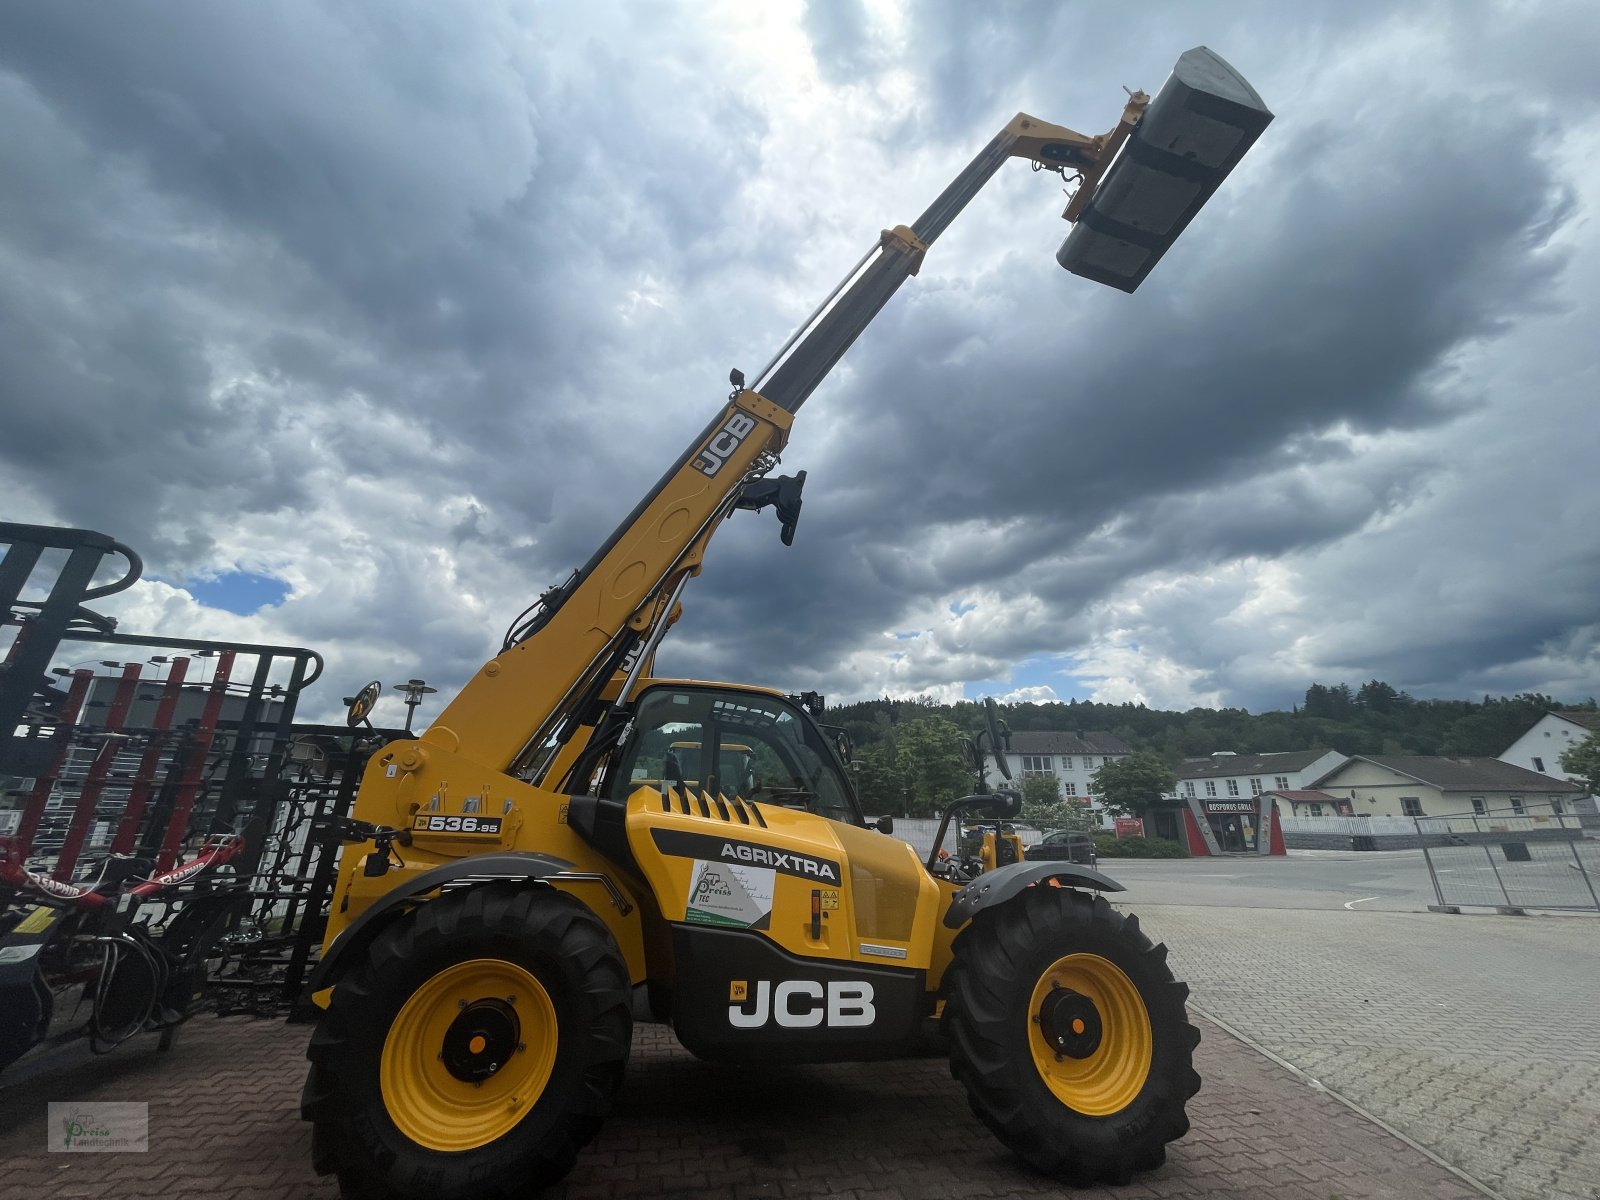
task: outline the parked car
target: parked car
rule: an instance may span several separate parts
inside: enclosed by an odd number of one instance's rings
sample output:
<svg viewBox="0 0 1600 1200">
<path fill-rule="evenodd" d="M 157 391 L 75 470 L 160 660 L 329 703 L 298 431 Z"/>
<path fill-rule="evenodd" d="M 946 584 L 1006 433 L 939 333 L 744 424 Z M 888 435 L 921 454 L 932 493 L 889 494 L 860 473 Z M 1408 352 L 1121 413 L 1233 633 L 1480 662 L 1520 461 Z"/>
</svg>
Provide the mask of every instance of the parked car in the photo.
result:
<svg viewBox="0 0 1600 1200">
<path fill-rule="evenodd" d="M 1091 867 L 1097 866 L 1097 853 L 1092 835 L 1082 831 L 1059 830 L 1047 833 L 1040 842 L 1026 849 L 1026 858 L 1030 861 L 1067 861 Z"/>
</svg>

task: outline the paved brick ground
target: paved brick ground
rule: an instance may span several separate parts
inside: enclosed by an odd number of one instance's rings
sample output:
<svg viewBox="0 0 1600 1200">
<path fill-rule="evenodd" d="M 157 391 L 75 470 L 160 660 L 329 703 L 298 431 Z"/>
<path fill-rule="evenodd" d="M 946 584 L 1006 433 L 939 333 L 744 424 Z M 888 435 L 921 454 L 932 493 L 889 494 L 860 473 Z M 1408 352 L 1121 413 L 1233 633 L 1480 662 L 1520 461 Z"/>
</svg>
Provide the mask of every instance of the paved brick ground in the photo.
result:
<svg viewBox="0 0 1600 1200">
<path fill-rule="evenodd" d="M 557 1195 L 575 1200 L 604 1197 L 842 1197 L 848 1200 L 920 1200 L 941 1197 L 1073 1196 L 1085 1200 L 1125 1200 L 1269 1197 L 1276 1200 L 1472 1200 L 1479 1195 L 1419 1153 L 1204 1022 L 1198 1064 L 1206 1085 L 1190 1107 L 1195 1129 L 1172 1149 L 1167 1166 L 1124 1188 L 1069 1191 L 1022 1168 L 973 1118 L 943 1061 L 757 1070 L 701 1065 L 656 1026 L 641 1028 L 619 1110 Z M 307 1029 L 245 1018 L 197 1018 L 166 1056 L 143 1043 L 0 1090 L 0 1157 L 7 1163 L 0 1193 L 7 1196 L 245 1200 L 331 1200 L 335 1189 L 309 1172 L 309 1132 L 296 1115 Z M 46 1153 L 44 1107 L 47 1100 L 146 1100 L 150 1106 L 151 1149 L 148 1154 L 76 1155 Z"/>
<path fill-rule="evenodd" d="M 1600 979 L 1600 923 L 1593 917 L 1452 916 L 1410 913 L 1204 908 L 1134 903 L 1145 926 L 1168 941 L 1174 972 L 1190 981 L 1197 1004 L 1512 1200 L 1600 1200 L 1600 1014 L 1595 1005 Z"/>
</svg>

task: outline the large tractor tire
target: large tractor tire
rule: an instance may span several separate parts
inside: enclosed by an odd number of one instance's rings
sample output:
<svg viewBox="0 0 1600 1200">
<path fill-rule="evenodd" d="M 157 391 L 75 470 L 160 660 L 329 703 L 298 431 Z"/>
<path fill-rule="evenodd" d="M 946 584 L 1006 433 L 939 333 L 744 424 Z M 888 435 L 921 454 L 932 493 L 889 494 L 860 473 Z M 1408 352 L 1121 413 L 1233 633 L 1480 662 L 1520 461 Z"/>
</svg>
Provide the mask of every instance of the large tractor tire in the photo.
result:
<svg viewBox="0 0 1600 1200">
<path fill-rule="evenodd" d="M 996 909 L 980 912 L 956 939 L 942 1023 L 951 1041 L 951 1072 L 965 1087 L 973 1112 L 1010 1148 L 1037 1169 L 1075 1184 L 1127 1182 L 1133 1173 L 1161 1165 L 1167 1144 L 1188 1132 L 1185 1103 L 1201 1086 L 1191 1060 L 1200 1033 L 1186 1019 L 1187 985 L 1175 981 L 1166 964 L 1166 950 L 1140 933 L 1136 917 L 1119 914 L 1103 899 L 1052 886 L 1036 886 Z"/>
<path fill-rule="evenodd" d="M 337 985 L 307 1051 L 312 1064 L 302 1098 L 302 1116 L 314 1122 L 313 1163 L 320 1174 L 337 1173 L 342 1194 L 352 1200 L 505 1200 L 530 1196 L 568 1173 L 579 1150 L 597 1133 L 623 1076 L 631 1035 L 630 986 L 624 963 L 605 925 L 578 901 L 551 889 L 495 884 L 435 899 L 384 930 Z"/>
</svg>

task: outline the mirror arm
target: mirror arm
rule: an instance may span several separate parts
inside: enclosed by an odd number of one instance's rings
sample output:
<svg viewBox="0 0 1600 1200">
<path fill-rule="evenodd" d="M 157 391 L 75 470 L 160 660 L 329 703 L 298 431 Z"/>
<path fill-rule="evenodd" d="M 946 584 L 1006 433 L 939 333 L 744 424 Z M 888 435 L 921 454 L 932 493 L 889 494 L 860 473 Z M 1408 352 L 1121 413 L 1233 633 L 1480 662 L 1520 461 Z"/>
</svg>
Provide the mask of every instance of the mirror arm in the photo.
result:
<svg viewBox="0 0 1600 1200">
<path fill-rule="evenodd" d="M 954 801 L 943 811 L 935 839 L 925 866 L 930 870 L 935 866 L 952 818 L 960 810 L 980 804 L 992 804 L 997 800 L 1003 800 L 1007 796 L 1018 796 L 1015 792 L 1005 791 L 991 794 L 976 794 L 963 797 Z"/>
</svg>

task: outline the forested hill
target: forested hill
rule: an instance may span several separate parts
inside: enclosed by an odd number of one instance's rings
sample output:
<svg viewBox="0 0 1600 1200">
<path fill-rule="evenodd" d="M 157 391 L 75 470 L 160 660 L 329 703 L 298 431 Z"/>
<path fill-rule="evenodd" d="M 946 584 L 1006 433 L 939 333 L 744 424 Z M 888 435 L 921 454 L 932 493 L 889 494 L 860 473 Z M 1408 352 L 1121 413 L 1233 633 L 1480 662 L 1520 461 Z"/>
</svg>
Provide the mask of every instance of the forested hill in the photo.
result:
<svg viewBox="0 0 1600 1200">
<path fill-rule="evenodd" d="M 1242 754 L 1309 749 L 1334 749 L 1346 754 L 1386 754 L 1498 756 L 1548 710 L 1596 710 L 1593 697 L 1582 704 L 1564 704 L 1538 693 L 1467 700 L 1418 700 L 1378 680 L 1360 686 L 1312 684 L 1294 710 L 1253 714 L 1243 709 L 1193 709 L 1183 712 L 1152 709 L 1142 704 L 1107 704 L 1079 701 L 1001 705 L 1001 709 L 1012 730 L 1103 731 L 1119 735 L 1134 748 L 1153 750 L 1173 762 L 1226 749 Z M 847 728 L 861 749 L 895 741 L 895 726 L 921 718 L 943 717 L 969 732 L 983 723 L 978 705 L 964 701 L 949 706 L 926 699 L 900 700 L 881 699 L 830 707 L 824 721 Z"/>
</svg>

